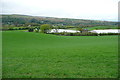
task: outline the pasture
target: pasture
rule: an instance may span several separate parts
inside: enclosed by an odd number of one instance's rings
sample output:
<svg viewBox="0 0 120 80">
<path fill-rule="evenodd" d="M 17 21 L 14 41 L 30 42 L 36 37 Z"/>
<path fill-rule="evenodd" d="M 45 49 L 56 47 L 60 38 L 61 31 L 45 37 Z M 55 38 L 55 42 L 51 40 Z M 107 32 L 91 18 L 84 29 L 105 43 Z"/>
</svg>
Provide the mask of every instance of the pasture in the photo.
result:
<svg viewBox="0 0 120 80">
<path fill-rule="evenodd" d="M 116 78 L 118 74 L 118 37 L 116 36 L 61 36 L 46 34 L 30 32 L 16 31 L 4 31 L 3 34 L 3 40 L 2 38 L 3 46 L 3 54 L 2 52 L 3 60 L 3 75 L 2 73 L 3 78 Z"/>
</svg>

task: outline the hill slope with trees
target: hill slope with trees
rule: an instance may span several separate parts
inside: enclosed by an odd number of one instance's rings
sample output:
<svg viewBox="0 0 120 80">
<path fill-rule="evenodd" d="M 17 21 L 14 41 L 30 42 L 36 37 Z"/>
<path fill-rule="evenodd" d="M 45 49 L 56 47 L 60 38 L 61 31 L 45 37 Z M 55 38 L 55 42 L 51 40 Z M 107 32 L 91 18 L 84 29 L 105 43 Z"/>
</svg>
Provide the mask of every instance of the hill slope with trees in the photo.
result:
<svg viewBox="0 0 120 80">
<path fill-rule="evenodd" d="M 44 24 L 60 25 L 65 26 L 91 26 L 106 25 L 117 25 L 117 22 L 102 21 L 95 20 L 91 20 L 77 19 L 64 18 L 60 18 L 48 17 L 32 16 L 24 15 L 2 15 L 2 24 L 5 25 L 9 25 L 22 26 L 20 25 L 24 26 L 33 25 L 34 26 Z"/>
</svg>

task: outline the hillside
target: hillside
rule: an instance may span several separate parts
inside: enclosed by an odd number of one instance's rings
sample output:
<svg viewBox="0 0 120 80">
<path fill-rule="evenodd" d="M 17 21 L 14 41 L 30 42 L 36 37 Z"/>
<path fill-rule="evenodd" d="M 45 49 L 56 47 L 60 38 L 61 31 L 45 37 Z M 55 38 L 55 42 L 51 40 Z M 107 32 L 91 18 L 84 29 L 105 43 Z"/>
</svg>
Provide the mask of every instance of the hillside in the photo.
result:
<svg viewBox="0 0 120 80">
<path fill-rule="evenodd" d="M 64 18 L 59 18 L 49 17 L 35 16 L 22 15 L 18 15 L 15 14 L 11 15 L 2 15 L 1 19 L 2 17 L 2 22 L 3 26 L 8 25 L 22 26 L 26 26 L 30 25 L 34 26 L 38 26 L 42 24 L 48 24 L 60 26 L 71 26 L 84 27 L 88 27 L 99 26 L 103 25 L 103 26 L 107 25 L 108 26 L 114 26 L 118 24 L 117 22 L 104 21 L 92 20 L 78 19 Z"/>
</svg>

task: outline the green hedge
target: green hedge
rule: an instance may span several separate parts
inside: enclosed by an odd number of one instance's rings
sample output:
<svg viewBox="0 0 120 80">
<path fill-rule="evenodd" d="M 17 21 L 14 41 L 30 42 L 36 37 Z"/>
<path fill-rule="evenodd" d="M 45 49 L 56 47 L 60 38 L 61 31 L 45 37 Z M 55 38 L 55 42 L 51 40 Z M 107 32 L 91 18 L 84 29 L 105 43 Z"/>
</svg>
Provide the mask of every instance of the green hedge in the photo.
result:
<svg viewBox="0 0 120 80">
<path fill-rule="evenodd" d="M 120 35 L 120 33 L 100 33 L 99 35 L 101 36 L 108 35 Z"/>
<path fill-rule="evenodd" d="M 88 32 L 84 33 L 78 33 L 80 32 L 75 33 L 72 33 L 62 32 L 60 33 L 48 33 L 51 34 L 57 35 L 68 36 L 98 36 L 111 35 L 120 35 L 120 33 L 99 33 L 101 34 Z"/>
<path fill-rule="evenodd" d="M 49 33 L 52 34 L 58 35 L 69 36 L 98 36 L 98 34 L 96 33 L 78 33 L 80 32 L 76 33 L 71 33 L 64 32 L 60 33 Z"/>
<path fill-rule="evenodd" d="M 8 28 L 8 30 L 27 30 L 29 28 L 25 27 L 12 27 Z"/>
</svg>

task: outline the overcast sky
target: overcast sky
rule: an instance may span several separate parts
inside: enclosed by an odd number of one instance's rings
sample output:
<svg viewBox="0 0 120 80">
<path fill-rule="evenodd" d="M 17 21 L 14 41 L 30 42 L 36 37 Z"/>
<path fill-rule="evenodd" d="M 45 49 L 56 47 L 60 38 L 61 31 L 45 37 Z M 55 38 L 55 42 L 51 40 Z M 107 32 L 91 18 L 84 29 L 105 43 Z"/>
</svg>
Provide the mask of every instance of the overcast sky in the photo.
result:
<svg viewBox="0 0 120 80">
<path fill-rule="evenodd" d="M 43 16 L 52 17 L 69 18 L 86 19 L 102 20 L 111 21 L 117 21 L 118 19 L 118 1 L 120 1 L 120 0 L 3 0 L 1 1 L 2 7 L 2 13 L 0 13 L 1 14 L 21 14 L 37 16 Z"/>
</svg>

